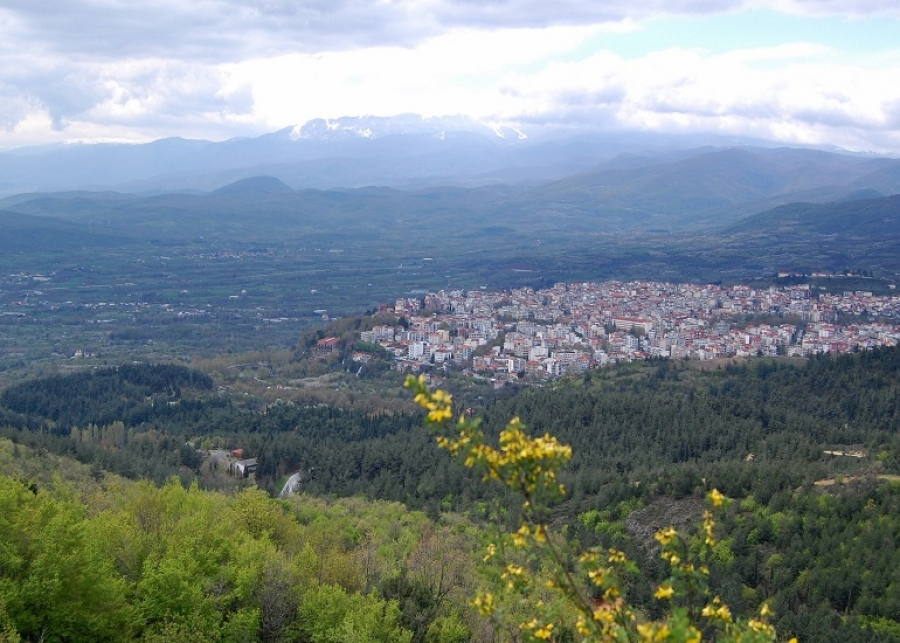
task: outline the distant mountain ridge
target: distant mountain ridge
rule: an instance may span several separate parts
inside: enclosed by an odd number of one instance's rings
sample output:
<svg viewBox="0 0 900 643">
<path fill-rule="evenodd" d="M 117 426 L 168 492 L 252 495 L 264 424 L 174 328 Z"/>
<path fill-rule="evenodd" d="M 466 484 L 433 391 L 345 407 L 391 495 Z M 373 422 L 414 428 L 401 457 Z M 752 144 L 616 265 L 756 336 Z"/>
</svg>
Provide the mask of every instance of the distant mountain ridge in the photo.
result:
<svg viewBox="0 0 900 643">
<path fill-rule="evenodd" d="M 529 186 L 500 184 L 471 187 L 437 186 L 414 190 L 379 187 L 331 190 L 295 189 L 273 174 L 238 179 L 204 192 L 149 195 L 79 192 L 19 195 L 0 200 L 0 210 L 58 219 L 117 236 L 174 240 L 216 234 L 224 240 L 265 242 L 288 235 L 365 234 L 371 239 L 402 233 L 413 222 L 446 236 L 488 234 L 504 229 L 506 238 L 532 239 L 556 232 L 581 230 L 588 234 L 661 230 L 712 233 L 727 226 L 785 227 L 778 214 L 764 214 L 784 204 L 845 203 L 846 208 L 859 208 L 877 189 L 864 187 L 871 176 L 882 187 L 900 193 L 900 160 L 854 157 L 810 150 L 753 148 L 703 149 L 641 156 L 625 155 L 596 166 L 592 171 Z M 796 223 L 815 233 L 815 225 Z"/>
<path fill-rule="evenodd" d="M 723 144 L 724 139 L 574 131 L 530 137 L 516 130 L 476 122 L 465 117 L 406 116 L 320 119 L 259 137 L 216 143 L 169 138 L 144 145 L 80 145 L 29 149 L 0 154 L 0 194 L 11 185 L 65 182 L 64 190 L 30 189 L 0 200 L 0 211 L 60 220 L 112 238 L 179 241 L 213 235 L 224 241 L 265 243 L 285 237 L 348 238 L 363 234 L 368 241 L 405 234 L 412 222 L 445 237 L 485 236 L 530 243 L 549 235 L 579 230 L 587 235 L 649 231 L 707 233 L 733 229 L 797 226 L 818 235 L 816 225 L 805 219 L 781 220 L 781 214 L 800 212 L 806 205 L 764 214 L 787 204 L 860 204 L 874 198 L 900 193 L 900 160 L 796 148 Z"/>
<path fill-rule="evenodd" d="M 592 171 L 576 175 L 535 188 L 530 195 L 534 201 L 552 203 L 560 211 L 586 210 L 593 209 L 604 212 L 609 220 L 623 222 L 632 219 L 641 226 L 681 227 L 687 225 L 719 226 L 785 203 L 799 201 L 822 202 L 834 201 L 869 188 L 869 182 L 890 193 L 900 192 L 900 160 L 858 157 L 805 149 L 740 147 L 734 148 L 697 150 L 695 155 L 687 156 L 685 152 L 649 157 L 624 157 L 602 164 Z"/>
<path fill-rule="evenodd" d="M 900 235 L 900 193 L 890 196 L 871 199 L 856 199 L 822 204 L 806 203 L 791 203 L 744 219 L 729 228 L 727 232 L 752 232 L 765 231 L 771 233 L 791 234 L 861 236 L 877 239 Z"/>
<path fill-rule="evenodd" d="M 8 211 L 0 210 L 0 252 L 6 254 L 48 252 L 62 252 L 85 248 L 105 248 L 126 246 L 135 242 L 124 234 L 93 230 L 86 226 L 45 216 L 35 216 Z"/>
<path fill-rule="evenodd" d="M 704 134 L 672 136 L 643 132 L 602 132 L 576 129 L 524 131 L 505 124 L 480 123 L 463 116 L 424 117 L 409 113 L 390 117 L 348 117 L 316 120 L 253 138 L 237 138 L 221 142 L 167 138 L 144 144 L 87 144 L 53 145 L 18 149 L 0 153 L 0 196 L 40 191 L 97 190 L 158 194 L 179 191 L 210 191 L 241 179 L 264 175 L 273 176 L 294 189 L 352 188 L 373 185 L 407 188 L 489 185 L 500 183 L 530 184 L 568 177 L 628 153 L 638 157 L 713 146 L 757 144 L 767 146 L 772 144 Z"/>
<path fill-rule="evenodd" d="M 335 119 L 314 119 L 291 129 L 291 139 L 333 140 L 338 139 L 375 139 L 390 136 L 416 136 L 427 135 L 441 138 L 464 132 L 475 133 L 507 140 L 524 140 L 529 137 L 520 130 L 508 125 L 480 123 L 466 116 L 459 115 L 455 116 L 425 117 L 414 114 L 403 114 L 392 117 L 365 116 L 361 117 L 343 117 Z"/>
</svg>

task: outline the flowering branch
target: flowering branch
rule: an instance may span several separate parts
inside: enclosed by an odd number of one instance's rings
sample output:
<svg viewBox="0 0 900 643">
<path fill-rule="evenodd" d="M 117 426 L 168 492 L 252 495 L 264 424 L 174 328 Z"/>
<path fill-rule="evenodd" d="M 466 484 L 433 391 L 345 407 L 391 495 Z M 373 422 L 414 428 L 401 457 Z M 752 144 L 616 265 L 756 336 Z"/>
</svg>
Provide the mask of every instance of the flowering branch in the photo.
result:
<svg viewBox="0 0 900 643">
<path fill-rule="evenodd" d="M 777 635 L 768 620 L 771 612 L 765 603 L 757 616 L 747 620 L 735 620 L 728 606 L 717 595 L 710 600 L 708 559 L 715 543 L 713 512 L 705 511 L 698 553 L 692 553 L 688 539 L 671 526 L 655 534 L 661 546 L 661 557 L 668 562 L 672 575 L 656 589 L 655 599 L 670 602 L 672 608 L 658 621 L 643 620 L 626 602 L 620 590 L 622 576 L 638 569 L 621 551 L 611 549 L 604 553 L 594 550 L 582 553 L 574 570 L 552 535 L 546 520 L 548 504 L 565 496 L 565 488 L 558 480 L 558 472 L 572 457 L 572 449 L 552 436 L 529 437 L 520 418 L 513 418 L 500 433 L 498 449 L 486 443 L 480 420 L 462 412 L 453 425 L 452 395 L 440 390 L 431 392 L 424 376 L 406 378 L 405 386 L 415 392 L 415 401 L 428 411 L 425 422 L 435 434 L 438 446 L 463 459 L 465 466 L 483 471 L 483 480 L 496 480 L 524 497 L 522 517 L 519 529 L 506 535 L 500 547 L 492 542 L 484 558 L 485 563 L 499 556 L 503 570 L 501 576 L 507 595 L 527 605 L 532 617 L 518 624 L 519 633 L 533 641 L 556 641 L 564 629 L 544 602 L 531 600 L 536 575 L 520 559 L 512 560 L 504 554 L 507 550 L 548 554 L 556 569 L 555 580 L 546 581 L 543 587 L 560 591 L 577 614 L 574 629 L 584 642 L 678 641 L 684 643 L 699 643 L 705 632 L 719 641 L 750 643 L 773 643 Z M 503 628 L 502 601 L 491 592 L 481 591 L 471 603 L 482 614 Z M 725 497 L 715 489 L 707 497 L 713 509 L 725 506 Z M 586 587 L 592 586 L 595 599 L 590 598 Z"/>
</svg>

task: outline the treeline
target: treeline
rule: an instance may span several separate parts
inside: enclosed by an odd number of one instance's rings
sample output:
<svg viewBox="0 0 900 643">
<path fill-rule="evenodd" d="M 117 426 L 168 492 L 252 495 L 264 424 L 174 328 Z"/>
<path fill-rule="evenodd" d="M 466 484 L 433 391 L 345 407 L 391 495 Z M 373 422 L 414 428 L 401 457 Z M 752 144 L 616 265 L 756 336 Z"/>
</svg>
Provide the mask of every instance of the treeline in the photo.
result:
<svg viewBox="0 0 900 643">
<path fill-rule="evenodd" d="M 182 366 L 169 365 L 130 364 L 116 367 L 41 378 L 9 387 L 0 394 L 0 404 L 14 412 L 48 419 L 64 426 L 83 425 L 88 423 L 107 424 L 120 420 L 132 424 L 142 421 L 140 417 L 126 419 L 126 414 L 137 415 L 150 412 L 144 408 L 182 399 L 182 388 L 210 391 L 214 384 L 209 376 Z"/>
</svg>

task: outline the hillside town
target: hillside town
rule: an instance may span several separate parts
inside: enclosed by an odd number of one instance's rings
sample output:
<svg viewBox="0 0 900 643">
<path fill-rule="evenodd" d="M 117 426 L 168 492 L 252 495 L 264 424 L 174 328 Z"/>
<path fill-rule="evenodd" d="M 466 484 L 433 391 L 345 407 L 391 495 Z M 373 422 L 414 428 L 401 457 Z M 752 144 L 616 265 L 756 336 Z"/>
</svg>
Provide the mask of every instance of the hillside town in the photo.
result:
<svg viewBox="0 0 900 643">
<path fill-rule="evenodd" d="M 502 379 L 514 377 L 552 378 L 586 371 L 613 363 L 656 358 L 703 360 L 755 356 L 806 356 L 819 353 L 838 353 L 896 344 L 900 338 L 900 295 L 880 296 L 864 291 L 845 292 L 839 295 L 819 293 L 808 284 L 762 287 L 633 282 L 559 283 L 548 289 L 523 288 L 500 292 L 450 290 L 395 301 L 392 312 L 401 320 L 397 325 L 379 325 L 360 334 L 361 342 L 379 345 L 393 354 L 397 370 L 420 370 L 424 365 L 455 366 Z M 364 352 L 355 353 L 354 360 L 365 361 L 370 357 Z"/>
</svg>

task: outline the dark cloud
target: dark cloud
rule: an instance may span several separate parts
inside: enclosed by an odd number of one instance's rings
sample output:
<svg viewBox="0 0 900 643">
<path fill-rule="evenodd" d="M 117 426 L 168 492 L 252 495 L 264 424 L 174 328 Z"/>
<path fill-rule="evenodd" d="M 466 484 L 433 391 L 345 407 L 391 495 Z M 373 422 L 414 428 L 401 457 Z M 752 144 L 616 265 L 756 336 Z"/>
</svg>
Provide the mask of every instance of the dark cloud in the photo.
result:
<svg viewBox="0 0 900 643">
<path fill-rule="evenodd" d="M 96 0 L 72 0 L 62 3 L 45 3 L 32 0 L 6 0 L 2 9 L 11 19 L 12 26 L 0 27 L 0 35 L 7 40 L 38 45 L 47 53 L 97 60 L 148 57 L 188 59 L 209 62 L 222 62 L 294 52 L 319 52 L 382 45 L 409 46 L 452 27 L 539 27 L 604 22 L 669 13 L 705 13 L 739 8 L 743 0 L 691 0 L 676 3 L 660 0 L 627 3 L 584 0 L 506 0 L 502 1 L 458 0 L 423 4 L 410 0 L 377 3 L 366 0 L 212 0 L 205 2 L 165 2 L 146 0 L 103 2 Z"/>
<path fill-rule="evenodd" d="M 885 105 L 885 126 L 891 130 L 900 132 L 900 100 L 894 100 Z"/>
<path fill-rule="evenodd" d="M 34 101 L 45 108 L 51 119 L 55 130 L 64 130 L 66 118 L 84 113 L 92 108 L 105 94 L 102 84 L 98 78 L 76 72 L 32 81 L 29 85 L 28 90 Z"/>
<path fill-rule="evenodd" d="M 817 126 L 825 126 L 829 128 L 839 128 L 868 129 L 870 124 L 862 121 L 856 116 L 843 109 L 836 106 L 824 106 L 822 107 L 809 107 L 797 110 L 788 115 L 791 119 Z"/>
</svg>

